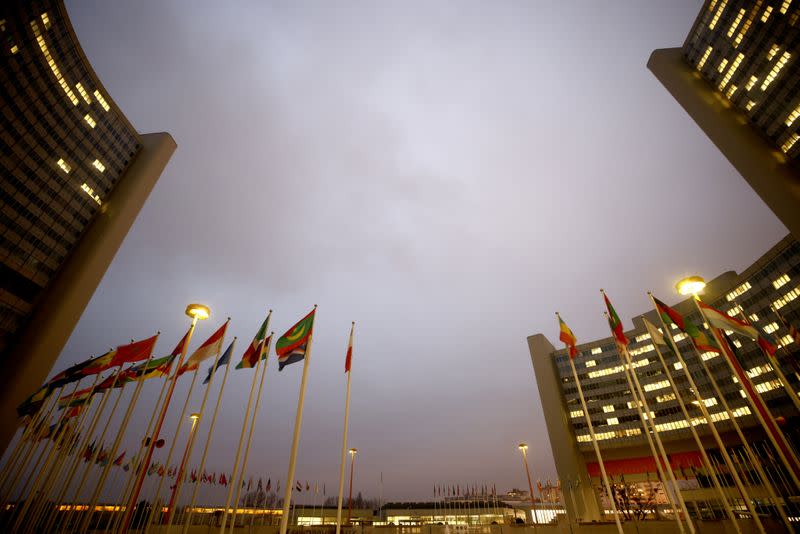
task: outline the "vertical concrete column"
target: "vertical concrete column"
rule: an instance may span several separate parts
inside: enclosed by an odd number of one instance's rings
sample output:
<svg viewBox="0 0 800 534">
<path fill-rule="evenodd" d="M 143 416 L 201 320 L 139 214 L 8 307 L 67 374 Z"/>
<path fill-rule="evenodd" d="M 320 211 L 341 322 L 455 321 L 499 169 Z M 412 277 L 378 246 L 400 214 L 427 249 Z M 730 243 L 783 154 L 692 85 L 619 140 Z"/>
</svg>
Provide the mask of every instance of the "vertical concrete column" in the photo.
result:
<svg viewBox="0 0 800 534">
<path fill-rule="evenodd" d="M 552 451 L 558 475 L 562 483 L 562 490 L 567 513 L 572 518 L 579 518 L 584 521 L 601 520 L 599 500 L 588 475 L 586 464 L 577 442 L 570 420 L 553 354 L 555 349 L 543 334 L 536 334 L 527 338 L 528 344 Z M 575 493 L 577 506 L 584 509 L 575 510 L 566 483 L 567 479 L 580 481 L 579 487 L 572 489 Z"/>
</svg>

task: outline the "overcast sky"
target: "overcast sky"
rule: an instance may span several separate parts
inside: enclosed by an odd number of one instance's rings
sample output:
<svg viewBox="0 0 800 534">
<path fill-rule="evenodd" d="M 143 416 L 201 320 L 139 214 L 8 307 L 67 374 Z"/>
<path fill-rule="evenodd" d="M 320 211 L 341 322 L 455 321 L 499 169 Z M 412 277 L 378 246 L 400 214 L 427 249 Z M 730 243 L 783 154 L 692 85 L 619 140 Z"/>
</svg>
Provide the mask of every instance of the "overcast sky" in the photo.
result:
<svg viewBox="0 0 800 534">
<path fill-rule="evenodd" d="M 681 45 L 700 7 L 700 1 L 622 2 L 187 2 L 66 1 L 78 38 L 108 92 L 140 132 L 169 131 L 179 146 L 96 292 L 53 371 L 120 343 L 161 331 L 158 354 L 170 352 L 189 324 L 182 311 L 188 302 L 208 303 L 214 315 L 198 328 L 194 349 L 230 315 L 230 336 L 239 336 L 236 362 L 270 308 L 274 310 L 273 329 L 280 335 L 315 304 L 319 305 L 296 478 L 326 485 L 328 497 L 336 494 L 344 403 L 344 357 L 350 321 L 357 321 L 352 381 L 351 444 L 359 449 L 354 489 L 377 498 L 382 471 L 384 499 L 430 498 L 433 483 L 496 483 L 499 491 L 527 485 L 516 444 L 528 440 L 534 479 L 556 477 L 525 337 L 542 332 L 557 344 L 556 310 L 561 311 L 581 342 L 608 335 L 599 288 L 605 287 L 624 320 L 648 309 L 647 289 L 674 301 L 674 280 L 692 272 L 711 278 L 728 269 L 742 270 L 787 233 L 784 228 L 645 67 L 652 49 Z M 272 357 L 247 472 L 284 483 L 302 365 L 279 372 Z M 211 451 L 208 471 L 230 471 L 252 371 L 231 371 Z M 190 379 L 180 380 L 164 436 L 169 440 Z M 145 386 L 139 428 L 162 383 L 153 380 Z M 203 388 L 195 388 L 191 407 L 198 409 Z M 221 492 L 203 495 L 219 502 Z"/>
</svg>

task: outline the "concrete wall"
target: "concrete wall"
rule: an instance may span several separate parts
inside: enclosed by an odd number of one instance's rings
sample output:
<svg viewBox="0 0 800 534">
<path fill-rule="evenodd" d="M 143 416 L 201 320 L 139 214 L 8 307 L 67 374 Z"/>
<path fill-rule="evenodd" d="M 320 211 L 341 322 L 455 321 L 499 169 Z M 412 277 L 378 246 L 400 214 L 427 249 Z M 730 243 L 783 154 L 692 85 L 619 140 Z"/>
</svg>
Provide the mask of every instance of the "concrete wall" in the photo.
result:
<svg viewBox="0 0 800 534">
<path fill-rule="evenodd" d="M 0 392 L 0 450 L 4 450 L 17 428 L 16 407 L 44 382 L 124 239 L 158 179 L 177 146 L 168 133 L 155 133 L 141 136 L 142 148 L 105 202 L 83 237 L 51 283 L 15 344 L 8 352 L 0 367 L 4 387 Z"/>
<path fill-rule="evenodd" d="M 528 338 L 529 349 L 541 400 L 541 404 L 556 468 L 561 483 L 567 515 L 589 521 L 601 519 L 599 501 L 589 478 L 583 456 L 578 448 L 561 391 L 561 386 L 557 371 L 553 363 L 552 353 L 555 349 L 543 334 L 536 334 Z M 579 486 L 570 491 L 568 481 L 580 480 Z"/>
<path fill-rule="evenodd" d="M 650 56 L 647 66 L 675 99 L 684 109 L 794 236 L 800 240 L 800 169 L 797 163 L 787 162 L 783 154 L 757 132 L 747 121 L 747 117 L 735 108 L 683 60 L 681 48 L 657 49 Z"/>
</svg>

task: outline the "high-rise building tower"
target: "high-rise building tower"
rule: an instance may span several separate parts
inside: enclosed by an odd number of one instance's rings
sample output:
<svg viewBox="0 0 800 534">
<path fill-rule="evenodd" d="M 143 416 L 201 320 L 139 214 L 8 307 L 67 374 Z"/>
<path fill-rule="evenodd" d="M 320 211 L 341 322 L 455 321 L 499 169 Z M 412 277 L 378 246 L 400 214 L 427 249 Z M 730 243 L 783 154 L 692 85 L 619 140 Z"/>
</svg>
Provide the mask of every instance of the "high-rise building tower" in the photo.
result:
<svg viewBox="0 0 800 534">
<path fill-rule="evenodd" d="M 19 1 L 0 4 L 0 178 L 0 377 L 0 446 L 4 446 L 15 427 L 15 406 L 41 384 L 62 349 L 120 245 L 177 145 L 167 133 L 140 135 L 114 103 L 90 65 L 73 30 L 63 3 L 57 0 Z"/>
<path fill-rule="evenodd" d="M 660 49 L 653 52 L 647 66 L 793 234 L 800 240 L 800 96 L 800 2 L 789 0 L 706 0 L 681 48 Z"/>
</svg>

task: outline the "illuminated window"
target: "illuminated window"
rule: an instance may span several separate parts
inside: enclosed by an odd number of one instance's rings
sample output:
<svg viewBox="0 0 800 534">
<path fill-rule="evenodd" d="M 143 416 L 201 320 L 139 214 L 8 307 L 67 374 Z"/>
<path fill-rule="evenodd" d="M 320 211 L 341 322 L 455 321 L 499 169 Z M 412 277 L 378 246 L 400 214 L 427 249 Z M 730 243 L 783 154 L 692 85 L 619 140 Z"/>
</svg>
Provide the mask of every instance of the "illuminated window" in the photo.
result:
<svg viewBox="0 0 800 534">
<path fill-rule="evenodd" d="M 631 356 L 637 356 L 644 353 L 655 350 L 654 349 L 654 345 L 652 344 L 648 344 L 641 347 L 634 349 L 630 351 Z"/>
<path fill-rule="evenodd" d="M 759 9 L 761 4 L 761 0 L 759 0 L 755 7 L 751 11 L 741 30 L 737 35 L 734 41 L 734 47 L 738 47 L 741 43 L 743 39 L 750 27 Z"/>
<path fill-rule="evenodd" d="M 788 61 L 792 55 L 786 50 L 781 56 L 765 79 L 761 86 L 762 91 L 766 89 L 779 74 L 781 70 Z"/>
<path fill-rule="evenodd" d="M 38 44 L 53 73 L 64 91 L 70 100 L 74 105 L 78 105 L 78 99 L 61 74 L 59 69 L 51 55 L 42 35 L 38 25 L 35 21 L 30 21 Z"/>
<path fill-rule="evenodd" d="M 800 137 L 797 133 L 793 133 L 789 138 L 781 147 L 782 151 L 786 154 L 791 149 Z"/>
<path fill-rule="evenodd" d="M 685 339 L 686 339 L 687 335 L 681 332 L 682 333 L 678 333 L 673 336 L 673 340 L 676 342 L 679 342 Z"/>
<path fill-rule="evenodd" d="M 763 393 L 783 387 L 782 384 L 779 380 L 775 379 L 760 384 L 756 384 L 755 386 L 756 392 Z"/>
<path fill-rule="evenodd" d="M 587 367 L 587 368 L 596 366 L 596 361 L 594 360 L 587 360 L 585 363 L 585 367 Z"/>
<path fill-rule="evenodd" d="M 733 343 L 736 348 L 740 348 L 742 347 L 742 343 L 737 339 L 735 339 L 734 338 Z M 727 334 L 727 331 L 726 332 Z"/>
<path fill-rule="evenodd" d="M 102 203 L 100 198 L 88 184 L 84 183 L 81 187 L 83 191 L 85 191 L 99 206 Z"/>
<path fill-rule="evenodd" d="M 675 362 L 673 365 L 673 366 L 675 370 L 679 370 L 683 369 L 683 364 L 682 366 L 681 362 Z"/>
<path fill-rule="evenodd" d="M 767 6 L 761 18 L 761 22 L 766 22 L 768 19 L 773 9 L 773 7 L 771 6 Z"/>
<path fill-rule="evenodd" d="M 780 13 L 785 15 L 787 11 L 791 4 L 792 0 L 784 0 L 780 9 Z"/>
<path fill-rule="evenodd" d="M 796 299 L 800 294 L 800 287 L 791 290 L 786 294 L 782 297 L 773 302 L 774 309 L 779 309 L 786 305 L 787 303 L 792 301 Z"/>
<path fill-rule="evenodd" d="M 726 295 L 726 300 L 729 302 L 748 291 L 752 287 L 749 282 L 745 282 L 739 286 L 735 289 Z"/>
<path fill-rule="evenodd" d="M 732 84 L 726 92 L 726 97 L 730 99 L 737 89 L 737 86 Z"/>
<path fill-rule="evenodd" d="M 84 119 L 91 128 L 95 128 L 96 125 L 96 121 L 88 114 L 86 114 L 84 118 Z"/>
<path fill-rule="evenodd" d="M 773 368 L 768 364 L 757 366 L 745 371 L 750 378 L 754 378 L 763 374 L 768 373 L 773 371 Z"/>
<path fill-rule="evenodd" d="M 669 387 L 670 383 L 666 380 L 657 382 L 644 385 L 644 391 L 648 392 Z"/>
<path fill-rule="evenodd" d="M 645 333 L 636 336 L 635 339 L 636 342 L 642 342 L 651 339 L 651 337 L 649 333 Z"/>
<path fill-rule="evenodd" d="M 628 401 L 627 404 L 628 409 L 633 409 L 639 407 L 643 407 L 644 405 L 642 401 L 638 401 L 634 402 Z"/>
<path fill-rule="evenodd" d="M 735 317 L 740 314 L 743 310 L 743 308 L 739 305 L 737 305 L 732 308 L 725 313 L 731 317 Z"/>
<path fill-rule="evenodd" d="M 710 407 L 716 405 L 717 405 L 717 399 L 713 397 L 710 398 L 704 399 L 703 398 L 703 403 L 706 407 Z M 699 402 L 696 400 L 691 402 L 694 406 L 699 406 Z"/>
<path fill-rule="evenodd" d="M 89 104 L 91 103 L 91 99 L 89 95 L 81 83 L 76 83 L 76 89 L 77 87 L 79 93 L 86 103 Z"/>
<path fill-rule="evenodd" d="M 669 393 L 669 394 L 658 396 L 657 395 L 656 400 L 659 404 L 660 403 L 669 401 L 677 399 L 674 393 Z"/>
<path fill-rule="evenodd" d="M 602 407 L 604 413 L 609 413 L 614 411 L 614 406 L 612 405 L 604 405 L 603 408 Z"/>
<path fill-rule="evenodd" d="M 782 337 L 778 340 L 778 346 L 780 347 L 784 347 L 794 342 L 794 341 L 791 335 L 787 334 Z"/>
<path fill-rule="evenodd" d="M 603 350 L 599 347 L 594 347 L 596 348 L 592 348 L 591 353 L 593 355 L 600 354 L 602 351 Z"/>
<path fill-rule="evenodd" d="M 698 68 L 699 71 L 703 66 L 707 60 L 712 51 L 712 47 L 710 45 L 706 50 L 698 64 L 697 68 Z"/>
<path fill-rule="evenodd" d="M 750 110 L 754 107 L 756 103 L 754 101 L 750 100 L 746 105 L 746 109 L 749 111 Z"/>
<path fill-rule="evenodd" d="M 703 361 L 707 361 L 711 359 L 715 358 L 720 355 L 716 352 L 712 351 L 706 351 L 701 354 L 701 357 Z"/>
<path fill-rule="evenodd" d="M 98 90 L 95 90 L 93 94 L 105 111 L 109 111 L 110 107 L 104 98 Z"/>
<path fill-rule="evenodd" d="M 722 0 L 719 5 L 719 7 L 713 17 L 709 25 L 709 29 L 713 30 L 716 25 L 726 6 L 728 0 Z"/>
<path fill-rule="evenodd" d="M 10 50 L 12 54 L 16 54 L 19 50 L 18 46 L 17 45 L 13 45 L 10 49 Z"/>
<path fill-rule="evenodd" d="M 737 28 L 745 14 L 746 10 L 741 8 L 740 10 L 732 23 L 730 28 L 727 34 L 728 37 L 732 37 Z"/>
<path fill-rule="evenodd" d="M 749 315 L 749 319 L 754 323 L 759 321 L 759 318 L 757 314 L 754 313 Z"/>
<path fill-rule="evenodd" d="M 739 383 L 739 381 L 737 377 L 735 376 L 730 377 L 732 378 L 732 382 L 735 383 Z"/>
<path fill-rule="evenodd" d="M 728 59 L 726 58 L 724 59 L 723 59 L 718 67 L 718 72 L 723 72 L 723 71 L 726 67 L 728 63 Z"/>
<path fill-rule="evenodd" d="M 570 417 L 575 418 L 584 416 L 584 414 L 583 410 L 575 410 L 570 412 Z"/>
<path fill-rule="evenodd" d="M 105 168 L 105 164 L 104 166 L 100 161 L 96 159 L 92 164 L 96 168 L 101 172 L 104 172 Z"/>
<path fill-rule="evenodd" d="M 780 49 L 779 45 L 775 44 L 773 44 L 767 54 L 767 57 L 768 61 L 771 61 Z"/>
<path fill-rule="evenodd" d="M 708 9 L 710 10 L 708 11 L 713 11 L 714 8 L 716 4 L 717 0 L 712 0 L 709 5 Z"/>
<path fill-rule="evenodd" d="M 773 285 L 775 289 L 778 289 L 790 281 L 788 274 L 784 274 L 772 282 L 772 286 Z"/>
<path fill-rule="evenodd" d="M 60 159 L 56 162 L 62 170 L 66 173 L 68 173 L 71 171 L 71 167 L 63 160 L 65 159 Z"/>
<path fill-rule="evenodd" d="M 753 87 L 758 80 L 759 79 L 755 76 L 751 76 L 745 87 L 748 91 Z"/>
<path fill-rule="evenodd" d="M 43 22 L 45 29 L 49 29 L 51 25 L 49 18 L 48 13 L 44 12 L 46 13 L 41 14 L 41 18 Z"/>
<path fill-rule="evenodd" d="M 610 425 L 615 425 L 619 424 L 618 418 L 608 418 L 607 421 L 607 425 L 612 426 Z"/>
</svg>

